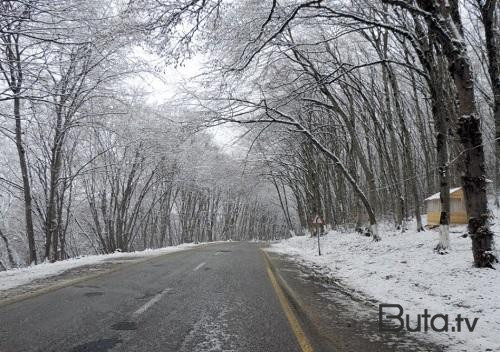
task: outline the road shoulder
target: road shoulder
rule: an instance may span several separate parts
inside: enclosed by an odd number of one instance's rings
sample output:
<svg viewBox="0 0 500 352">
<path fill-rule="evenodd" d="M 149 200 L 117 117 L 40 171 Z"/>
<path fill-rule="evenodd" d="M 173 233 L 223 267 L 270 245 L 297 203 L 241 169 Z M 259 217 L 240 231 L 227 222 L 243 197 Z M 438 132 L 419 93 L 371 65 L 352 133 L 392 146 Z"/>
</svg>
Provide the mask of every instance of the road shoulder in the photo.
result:
<svg viewBox="0 0 500 352">
<path fill-rule="evenodd" d="M 309 333 L 315 335 L 314 339 L 321 346 L 316 350 L 325 351 L 371 351 L 375 352 L 396 351 L 441 351 L 446 350 L 446 346 L 440 345 L 420 335 L 411 335 L 407 333 L 392 333 L 378 332 L 378 302 L 370 301 L 358 293 L 336 283 L 334 279 L 327 277 L 310 267 L 305 266 L 284 255 L 265 250 L 282 287 L 298 313 L 304 325 L 308 326 Z"/>
</svg>

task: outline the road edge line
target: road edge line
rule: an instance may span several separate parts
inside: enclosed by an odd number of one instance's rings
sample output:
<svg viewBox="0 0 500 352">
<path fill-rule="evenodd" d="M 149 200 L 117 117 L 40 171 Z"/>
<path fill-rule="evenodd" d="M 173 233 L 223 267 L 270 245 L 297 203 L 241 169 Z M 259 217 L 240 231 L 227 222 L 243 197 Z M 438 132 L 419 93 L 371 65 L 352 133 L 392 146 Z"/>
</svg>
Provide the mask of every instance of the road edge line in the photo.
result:
<svg viewBox="0 0 500 352">
<path fill-rule="evenodd" d="M 302 351 L 303 352 L 314 352 L 314 349 L 292 308 L 288 299 L 273 271 L 271 261 L 268 255 L 265 251 L 261 249 L 265 259 L 266 265 L 267 273 L 277 297 L 279 301 L 292 330 Z"/>
</svg>

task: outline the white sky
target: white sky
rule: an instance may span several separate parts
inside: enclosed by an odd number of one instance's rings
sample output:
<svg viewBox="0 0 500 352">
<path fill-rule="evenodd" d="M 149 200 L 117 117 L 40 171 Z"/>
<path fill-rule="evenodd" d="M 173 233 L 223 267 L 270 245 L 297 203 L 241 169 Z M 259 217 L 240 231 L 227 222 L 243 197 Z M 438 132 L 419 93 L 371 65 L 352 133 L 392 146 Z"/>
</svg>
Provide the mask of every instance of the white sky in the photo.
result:
<svg viewBox="0 0 500 352">
<path fill-rule="evenodd" d="M 149 101 L 156 104 L 163 104 L 174 99 L 180 85 L 184 82 L 194 78 L 201 73 L 204 58 L 198 55 L 176 67 L 173 65 L 167 65 L 162 58 L 141 48 L 136 48 L 135 55 L 143 60 L 145 60 L 157 69 L 155 74 L 148 73 L 142 74 L 140 79 L 134 79 L 130 84 L 138 87 L 147 95 Z M 216 127 L 209 130 L 218 146 L 222 148 L 225 152 L 241 154 L 241 149 L 237 145 L 238 139 L 242 132 L 237 130 L 237 128 L 226 125 Z"/>
</svg>

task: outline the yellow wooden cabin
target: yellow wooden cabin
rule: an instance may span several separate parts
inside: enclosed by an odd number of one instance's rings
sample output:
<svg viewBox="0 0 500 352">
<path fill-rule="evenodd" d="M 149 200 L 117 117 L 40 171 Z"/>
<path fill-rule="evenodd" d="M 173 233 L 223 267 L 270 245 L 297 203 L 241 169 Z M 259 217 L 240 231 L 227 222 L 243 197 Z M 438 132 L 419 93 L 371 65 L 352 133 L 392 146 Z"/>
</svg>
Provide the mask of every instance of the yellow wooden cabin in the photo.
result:
<svg viewBox="0 0 500 352">
<path fill-rule="evenodd" d="M 450 189 L 450 225 L 455 224 L 467 224 L 468 220 L 467 214 L 465 206 L 464 193 L 462 187 L 458 187 Z M 441 209 L 440 197 L 440 193 L 437 193 L 425 199 L 427 212 L 427 225 L 439 225 Z"/>
</svg>

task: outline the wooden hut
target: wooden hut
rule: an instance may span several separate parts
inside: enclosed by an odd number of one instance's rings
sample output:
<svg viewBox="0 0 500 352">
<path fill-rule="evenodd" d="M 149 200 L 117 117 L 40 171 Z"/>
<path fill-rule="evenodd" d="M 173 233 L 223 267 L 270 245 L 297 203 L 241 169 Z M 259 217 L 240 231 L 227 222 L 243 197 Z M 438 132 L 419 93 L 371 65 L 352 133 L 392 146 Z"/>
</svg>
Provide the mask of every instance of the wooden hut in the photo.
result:
<svg viewBox="0 0 500 352">
<path fill-rule="evenodd" d="M 464 193 L 462 187 L 458 187 L 450 189 L 450 225 L 455 224 L 467 224 L 468 220 L 467 214 L 465 206 Z M 427 225 L 438 225 L 439 223 L 441 210 L 440 193 L 437 193 L 425 199 L 426 206 L 427 212 Z"/>
</svg>

